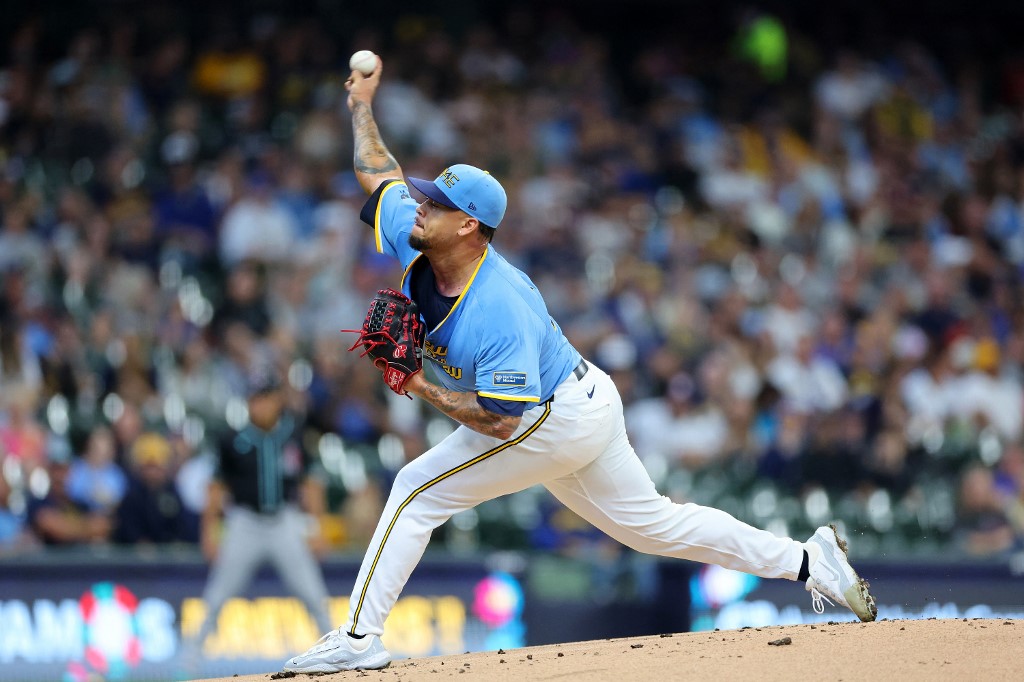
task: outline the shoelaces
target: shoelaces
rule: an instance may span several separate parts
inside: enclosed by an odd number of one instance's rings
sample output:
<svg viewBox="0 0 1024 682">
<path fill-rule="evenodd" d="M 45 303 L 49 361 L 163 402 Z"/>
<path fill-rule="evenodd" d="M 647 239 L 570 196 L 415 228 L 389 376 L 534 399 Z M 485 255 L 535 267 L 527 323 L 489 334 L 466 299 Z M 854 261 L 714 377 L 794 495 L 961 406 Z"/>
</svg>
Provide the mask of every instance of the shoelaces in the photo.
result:
<svg viewBox="0 0 1024 682">
<path fill-rule="evenodd" d="M 337 639 L 340 635 L 340 627 L 339 629 L 333 630 L 322 636 L 314 646 L 310 649 L 309 653 L 318 653 L 338 646 Z"/>
<path fill-rule="evenodd" d="M 824 602 L 827 602 L 830 606 L 834 606 L 834 602 L 824 595 L 817 589 L 812 587 L 811 591 L 813 610 L 820 615 L 824 613 L 825 607 Z"/>
</svg>

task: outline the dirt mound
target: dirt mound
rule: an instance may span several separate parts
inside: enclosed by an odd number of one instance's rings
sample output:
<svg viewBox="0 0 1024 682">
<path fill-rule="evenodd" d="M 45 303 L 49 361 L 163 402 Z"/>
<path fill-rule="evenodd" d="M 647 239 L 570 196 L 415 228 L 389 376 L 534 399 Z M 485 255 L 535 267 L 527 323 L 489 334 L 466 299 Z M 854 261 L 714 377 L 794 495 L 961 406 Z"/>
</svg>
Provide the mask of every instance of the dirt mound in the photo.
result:
<svg viewBox="0 0 1024 682">
<path fill-rule="evenodd" d="M 313 677 L 303 674 L 294 677 L 295 682 L 329 682 L 367 677 L 405 682 L 435 681 L 443 677 L 460 676 L 462 680 L 543 680 L 564 679 L 620 682 L 624 680 L 716 679 L 771 681 L 814 680 L 898 679 L 902 682 L 975 679 L 998 680 L 1020 679 L 1020 654 L 1024 640 L 1024 621 L 996 619 L 931 620 L 917 621 L 883 621 L 869 624 L 845 623 L 758 628 L 568 643 L 510 650 L 396 661 L 384 671 L 350 672 Z M 269 674 L 223 678 L 215 682 L 270 682 Z"/>
</svg>

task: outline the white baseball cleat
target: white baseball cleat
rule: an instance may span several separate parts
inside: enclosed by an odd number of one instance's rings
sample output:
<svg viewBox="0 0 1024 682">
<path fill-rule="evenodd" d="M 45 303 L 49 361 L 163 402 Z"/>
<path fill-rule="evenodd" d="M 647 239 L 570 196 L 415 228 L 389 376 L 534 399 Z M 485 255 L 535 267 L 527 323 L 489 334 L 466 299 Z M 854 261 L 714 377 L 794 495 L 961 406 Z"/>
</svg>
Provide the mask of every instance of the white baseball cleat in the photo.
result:
<svg viewBox="0 0 1024 682">
<path fill-rule="evenodd" d="M 819 527 L 805 545 L 808 552 L 810 577 L 806 580 L 806 590 L 811 593 L 815 612 L 819 614 L 824 612 L 824 601 L 834 602 L 847 607 L 855 613 L 861 621 L 868 622 L 875 620 L 877 613 L 875 601 L 869 591 L 869 583 L 860 578 L 849 563 L 847 556 L 847 544 L 839 536 L 834 525 Z"/>
<path fill-rule="evenodd" d="M 360 639 L 350 637 L 341 627 L 326 634 L 309 650 L 288 660 L 283 667 L 285 671 L 301 673 L 330 673 L 351 670 L 372 670 L 386 668 L 391 662 L 391 654 L 385 649 L 378 635 L 367 635 Z"/>
</svg>

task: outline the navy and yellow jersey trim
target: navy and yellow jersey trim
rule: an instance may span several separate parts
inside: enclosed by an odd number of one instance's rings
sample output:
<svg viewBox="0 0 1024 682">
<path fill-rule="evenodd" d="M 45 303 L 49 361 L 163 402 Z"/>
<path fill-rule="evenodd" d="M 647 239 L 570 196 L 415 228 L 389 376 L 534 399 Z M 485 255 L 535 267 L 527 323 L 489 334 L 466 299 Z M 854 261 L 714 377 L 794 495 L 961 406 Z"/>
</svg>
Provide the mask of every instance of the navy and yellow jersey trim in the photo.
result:
<svg viewBox="0 0 1024 682">
<path fill-rule="evenodd" d="M 403 272 L 400 282 L 400 287 L 404 292 L 408 292 L 407 282 L 413 267 L 419 260 L 423 254 L 419 253 L 408 264 Z"/>
<path fill-rule="evenodd" d="M 489 246 L 481 256 L 466 285 L 447 314 L 429 333 L 433 333 L 440 329 L 464 300 L 467 294 L 470 290 L 485 260 L 490 252 Z M 414 265 L 423 254 L 418 254 L 408 265 L 403 273 L 401 280 L 401 287 L 403 292 L 409 294 L 408 279 Z"/>
<path fill-rule="evenodd" d="M 519 436 L 514 439 L 505 442 L 435 477 L 412 492 L 397 509 L 382 539 L 363 585 L 352 620 L 349 632 L 357 634 L 358 621 L 364 602 L 367 590 L 388 539 L 401 513 L 418 495 L 436 484 L 489 458 L 521 443 L 538 430 L 551 413 L 552 405 L 550 399 L 545 405 L 544 411 L 537 421 Z"/>
<path fill-rule="evenodd" d="M 502 400 L 522 402 L 540 402 L 540 396 L 523 396 L 503 394 L 493 393 L 481 391 L 477 391 L 478 395 L 486 398 L 490 398 Z"/>
<path fill-rule="evenodd" d="M 382 232 L 380 224 L 381 210 L 383 203 L 384 196 L 390 191 L 400 184 L 404 184 L 402 180 L 397 180 L 386 181 L 378 190 L 376 205 L 373 221 L 373 226 L 375 241 L 375 246 L 378 253 L 384 253 L 382 241 Z"/>
</svg>

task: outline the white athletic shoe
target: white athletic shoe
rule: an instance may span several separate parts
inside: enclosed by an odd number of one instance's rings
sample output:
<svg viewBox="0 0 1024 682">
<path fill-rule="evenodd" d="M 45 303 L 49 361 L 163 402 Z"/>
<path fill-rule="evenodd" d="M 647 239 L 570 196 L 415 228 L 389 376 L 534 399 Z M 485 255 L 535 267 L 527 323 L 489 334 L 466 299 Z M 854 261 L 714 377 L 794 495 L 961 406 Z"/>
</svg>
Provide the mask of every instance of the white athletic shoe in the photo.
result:
<svg viewBox="0 0 1024 682">
<path fill-rule="evenodd" d="M 875 620 L 877 613 L 875 601 L 869 591 L 869 583 L 860 578 L 849 563 L 847 556 L 847 544 L 839 536 L 834 525 L 819 527 L 806 544 L 808 553 L 810 577 L 806 580 L 806 590 L 811 593 L 815 612 L 821 615 L 824 611 L 824 601 L 835 602 L 852 610 L 861 621 L 868 622 Z"/>
<path fill-rule="evenodd" d="M 391 655 L 384 647 L 379 637 L 375 635 L 367 635 L 361 639 L 351 638 L 341 627 L 326 634 L 312 647 L 304 653 L 288 660 L 283 667 L 285 671 L 301 673 L 330 673 L 349 670 L 381 669 L 387 667 L 391 661 Z"/>
</svg>

